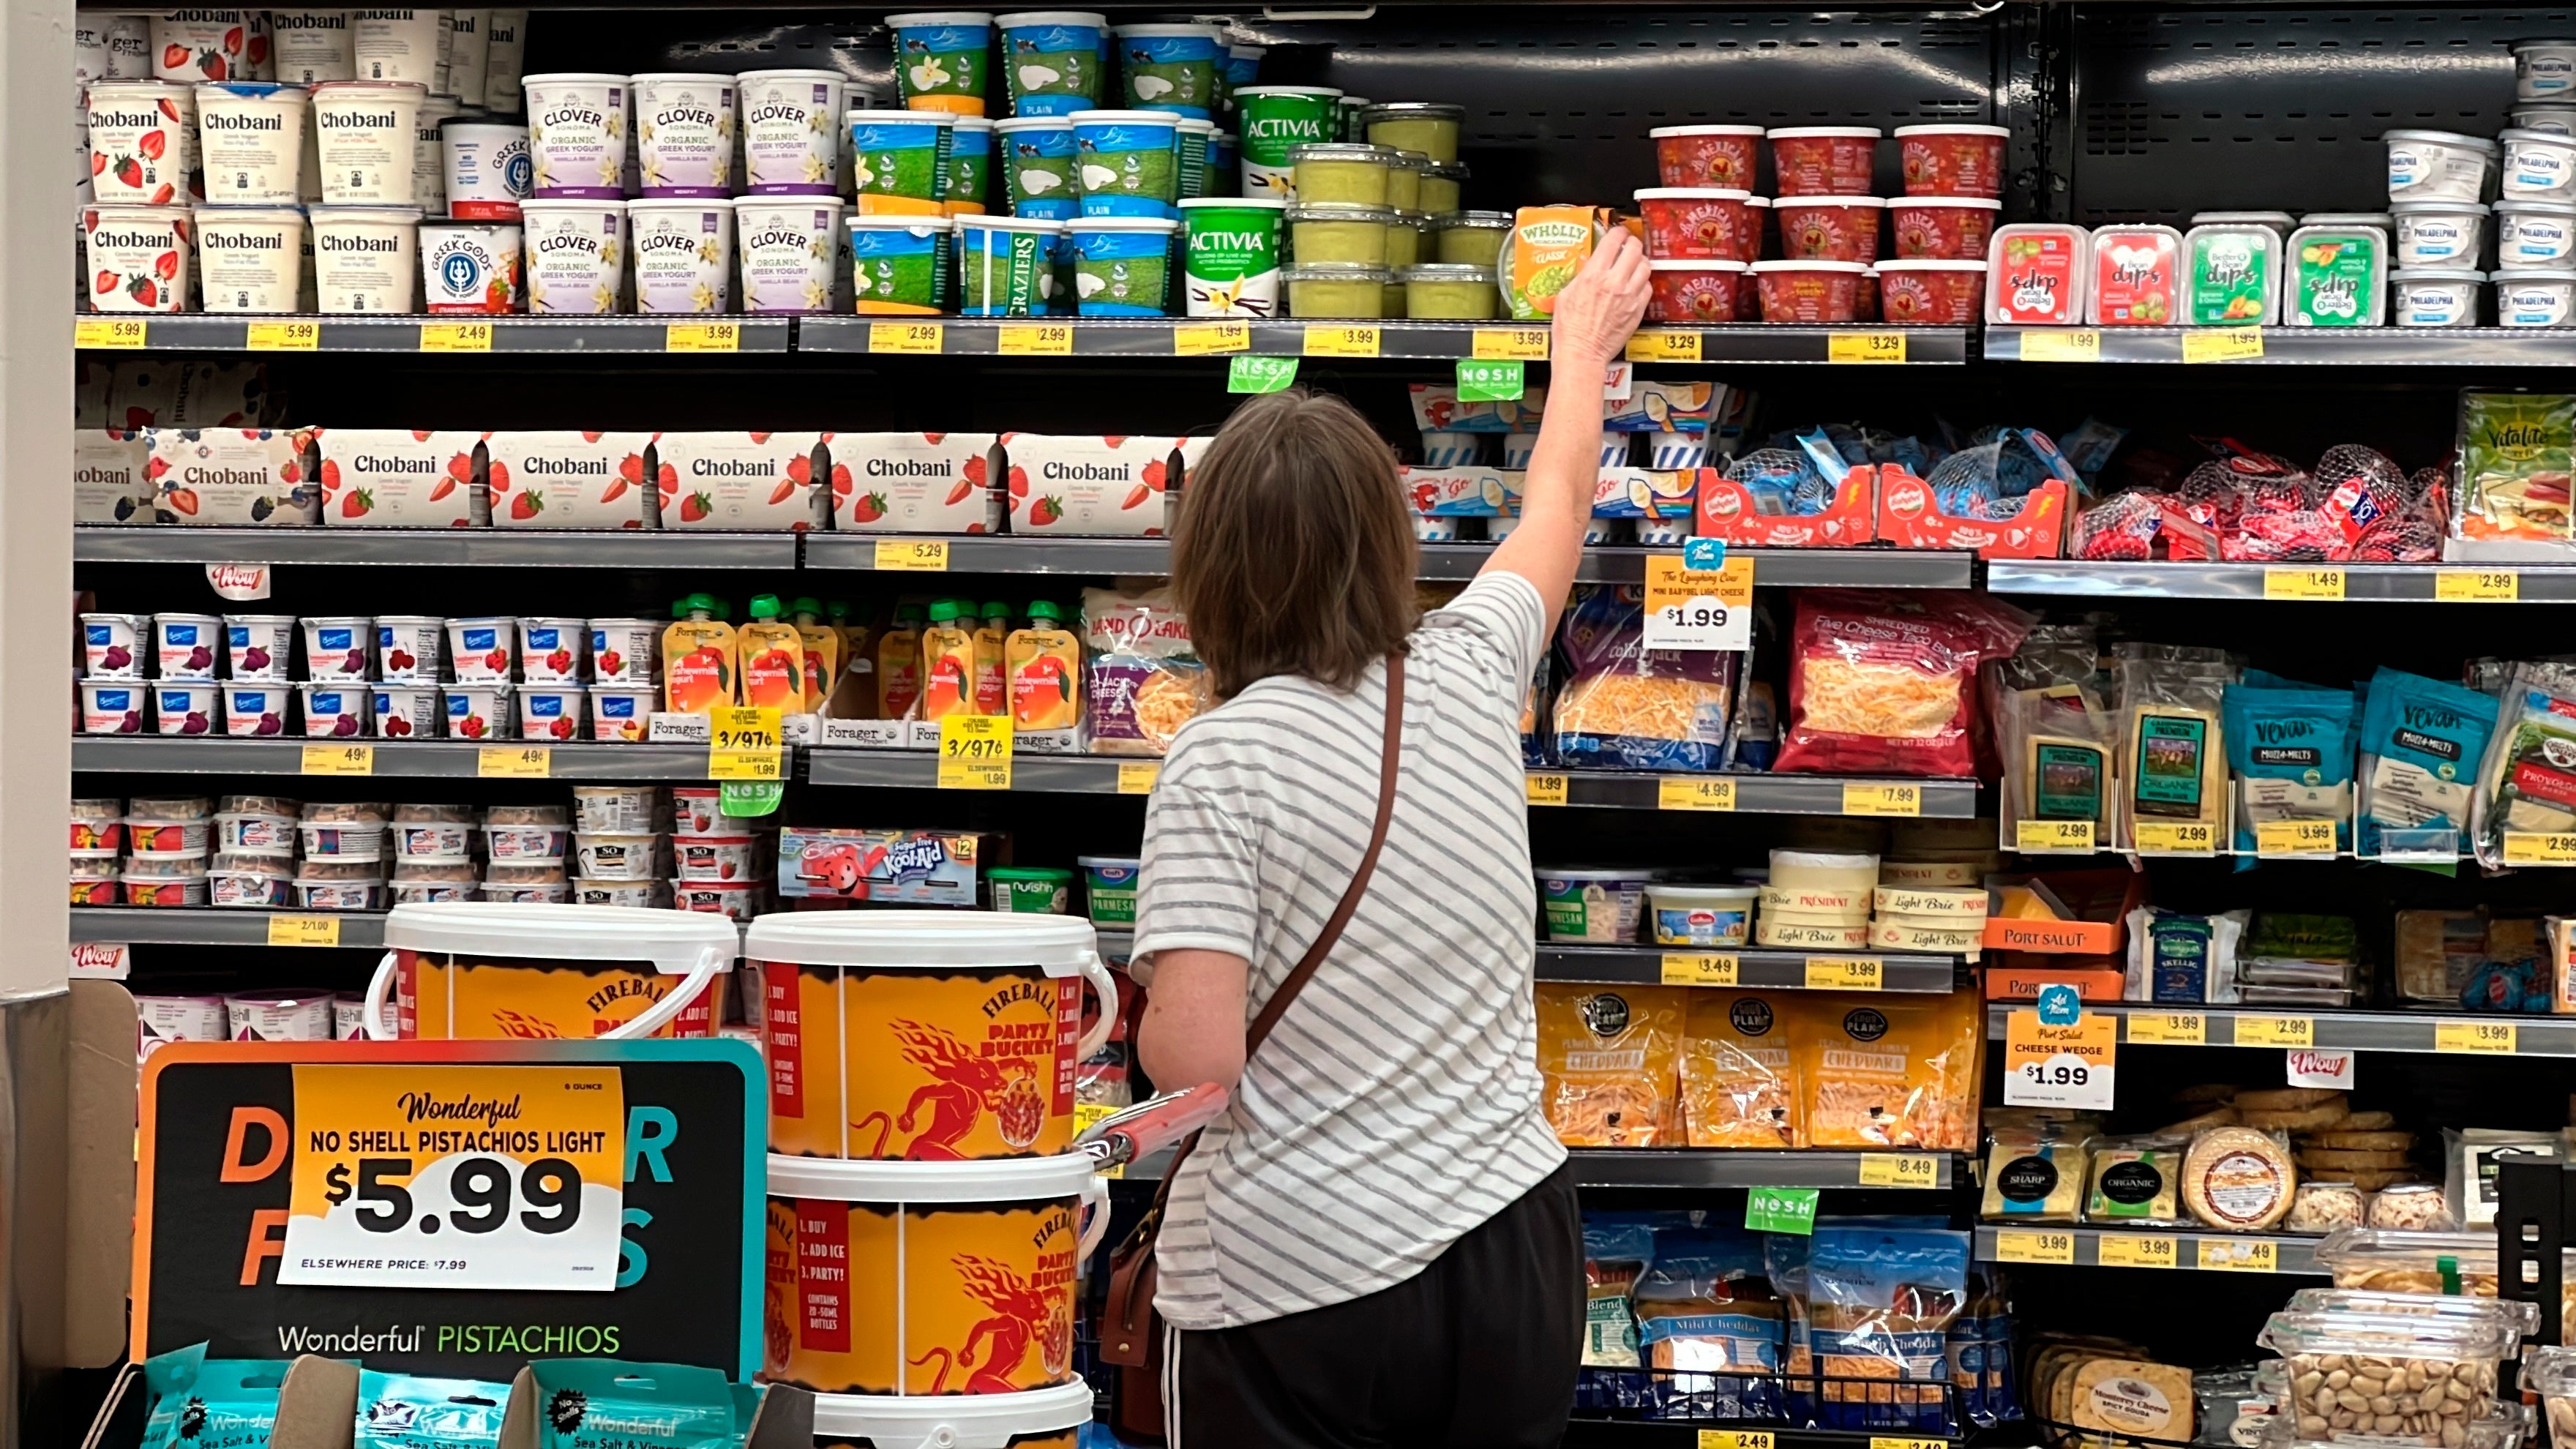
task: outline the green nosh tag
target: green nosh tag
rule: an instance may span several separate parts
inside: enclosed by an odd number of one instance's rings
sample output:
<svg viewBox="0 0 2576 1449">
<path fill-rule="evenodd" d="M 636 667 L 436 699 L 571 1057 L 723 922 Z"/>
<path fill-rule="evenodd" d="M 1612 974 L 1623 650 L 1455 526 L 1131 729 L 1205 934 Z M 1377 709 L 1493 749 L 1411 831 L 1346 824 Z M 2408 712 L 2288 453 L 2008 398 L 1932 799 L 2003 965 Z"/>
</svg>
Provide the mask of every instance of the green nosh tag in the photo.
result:
<svg viewBox="0 0 2576 1449">
<path fill-rule="evenodd" d="M 1812 1236 L 1821 1190 L 1809 1188 L 1777 1188 L 1757 1187 L 1748 1190 L 1745 1226 L 1748 1230 Z"/>
<path fill-rule="evenodd" d="M 720 781 L 720 813 L 732 817 L 753 817 L 769 815 L 777 811 L 783 798 L 783 781 L 731 781 Z"/>
<path fill-rule="evenodd" d="M 1295 383 L 1299 362 L 1298 358 L 1237 354 L 1229 360 L 1228 392 L 1259 394 L 1284 390 Z"/>
<path fill-rule="evenodd" d="M 1457 393 L 1459 401 L 1517 401 L 1525 395 L 1524 364 L 1516 360 L 1458 359 L 1456 366 Z"/>
</svg>

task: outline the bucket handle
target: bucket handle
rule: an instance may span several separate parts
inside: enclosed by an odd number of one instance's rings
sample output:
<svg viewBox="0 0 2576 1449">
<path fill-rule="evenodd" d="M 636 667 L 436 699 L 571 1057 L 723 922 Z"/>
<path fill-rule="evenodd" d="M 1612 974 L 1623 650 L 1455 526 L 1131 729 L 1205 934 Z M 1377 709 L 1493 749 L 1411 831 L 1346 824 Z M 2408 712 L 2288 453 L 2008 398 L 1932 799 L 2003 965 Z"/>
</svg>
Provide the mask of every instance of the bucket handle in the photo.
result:
<svg viewBox="0 0 2576 1449">
<path fill-rule="evenodd" d="M 1081 967 L 1082 974 L 1099 998 L 1101 1005 L 1099 1017 L 1092 1030 L 1083 1036 L 1077 1046 L 1076 1062 L 1088 1060 L 1102 1049 L 1116 1023 L 1120 1000 L 1114 975 L 1097 952 L 1086 952 Z"/>
<path fill-rule="evenodd" d="M 714 975 L 732 961 L 732 953 L 710 946 L 702 951 L 699 959 L 679 985 L 666 993 L 644 1012 L 602 1034 L 600 1039 L 635 1039 L 649 1036 L 671 1021 L 700 995 Z"/>
<path fill-rule="evenodd" d="M 1078 1245 L 1077 1272 L 1093 1253 L 1106 1233 L 1111 1218 L 1108 1179 L 1094 1174 L 1086 1177 L 1079 1196 L 1088 1214 Z"/>
<path fill-rule="evenodd" d="M 387 992 L 394 978 L 397 956 L 396 951 L 388 950 L 381 959 L 370 981 L 366 993 L 362 1026 L 367 1039 L 381 1041 L 398 1039 L 397 1035 L 385 1033 L 382 1025 L 383 1009 Z"/>
</svg>

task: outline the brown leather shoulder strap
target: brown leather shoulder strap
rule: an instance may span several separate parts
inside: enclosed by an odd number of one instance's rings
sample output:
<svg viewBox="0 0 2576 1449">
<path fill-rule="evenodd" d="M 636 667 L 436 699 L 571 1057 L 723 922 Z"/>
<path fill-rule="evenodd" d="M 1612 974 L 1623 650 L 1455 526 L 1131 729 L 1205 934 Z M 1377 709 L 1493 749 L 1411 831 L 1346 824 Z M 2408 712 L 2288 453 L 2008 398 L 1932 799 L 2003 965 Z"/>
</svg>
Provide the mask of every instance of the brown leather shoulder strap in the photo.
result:
<svg viewBox="0 0 2576 1449">
<path fill-rule="evenodd" d="M 1378 800 L 1370 839 L 1348 887 L 1308 950 L 1267 1000 L 1247 1031 L 1247 1056 L 1256 1051 L 1341 936 L 1365 892 L 1381 854 L 1389 829 L 1398 781 L 1404 696 L 1404 655 L 1395 652 L 1387 660 L 1386 706 Z"/>
</svg>

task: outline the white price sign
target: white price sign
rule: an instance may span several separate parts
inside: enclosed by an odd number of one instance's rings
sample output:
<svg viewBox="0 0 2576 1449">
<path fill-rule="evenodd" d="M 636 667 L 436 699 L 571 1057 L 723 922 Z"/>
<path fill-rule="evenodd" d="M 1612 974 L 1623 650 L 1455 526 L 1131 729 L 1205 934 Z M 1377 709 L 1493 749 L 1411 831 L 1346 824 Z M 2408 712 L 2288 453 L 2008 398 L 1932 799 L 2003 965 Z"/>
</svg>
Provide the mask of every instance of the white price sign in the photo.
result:
<svg viewBox="0 0 2576 1449">
<path fill-rule="evenodd" d="M 2020 1106 L 2059 1106 L 2071 1108 L 2108 1110 L 2113 1106 L 2116 1066 L 2071 1054 L 2062 1054 L 2048 1058 L 2022 1062 L 2006 1083 L 2006 1104 Z"/>
<path fill-rule="evenodd" d="M 1753 561 L 1746 557 L 1731 557 L 1717 570 L 1697 571 L 1687 568 L 1681 554 L 1649 554 L 1646 561 L 1644 647 L 1652 650 L 1744 651 L 1749 649 L 1752 618 Z"/>
</svg>

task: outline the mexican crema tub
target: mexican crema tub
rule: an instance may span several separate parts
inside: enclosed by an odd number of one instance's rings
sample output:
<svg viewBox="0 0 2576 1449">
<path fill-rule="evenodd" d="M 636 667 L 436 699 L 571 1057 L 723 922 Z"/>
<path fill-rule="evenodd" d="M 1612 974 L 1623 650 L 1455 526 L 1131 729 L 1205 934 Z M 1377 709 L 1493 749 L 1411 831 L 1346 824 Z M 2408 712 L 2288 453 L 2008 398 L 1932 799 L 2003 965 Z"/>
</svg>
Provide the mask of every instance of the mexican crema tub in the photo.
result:
<svg viewBox="0 0 2576 1449">
<path fill-rule="evenodd" d="M 1106 1003 L 1116 1002 L 1114 982 L 1097 953 L 1094 931 L 1086 921 L 1020 914 L 874 910 L 858 912 L 768 914 L 753 920 L 744 949 L 762 981 L 765 1053 L 771 1069 L 771 1147 L 775 1152 L 806 1157 L 933 1161 L 1040 1156 L 1065 1152 L 1072 1142 L 1074 1069 L 1104 1041 L 1114 1007 L 1083 1032 L 1082 980 Z"/>
<path fill-rule="evenodd" d="M 730 969 L 739 946 L 735 927 L 722 916 L 644 908 L 479 902 L 397 904 L 386 919 L 384 940 L 389 949 L 369 986 L 365 1022 L 378 1034 L 388 989 L 394 990 L 401 1039 L 588 1039 L 710 1035 L 716 998 L 712 978 Z"/>
<path fill-rule="evenodd" d="M 1088 1155 L 973 1162 L 889 1163 L 769 1156 L 765 1304 L 765 1379 L 832 1394 L 1013 1394 L 1073 1382 L 1073 1330 L 1079 1269 L 1108 1226 L 1106 1182 L 1094 1175 Z"/>
<path fill-rule="evenodd" d="M 1020 1393 L 934 1397 L 819 1395 L 812 1414 L 816 1449 L 1074 1449 L 1090 1416 L 1091 1394 L 1087 1385 L 1079 1382 Z"/>
</svg>

